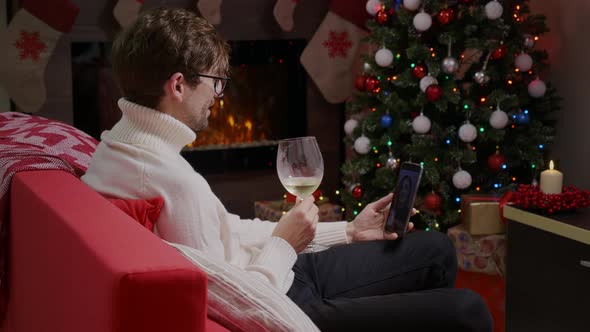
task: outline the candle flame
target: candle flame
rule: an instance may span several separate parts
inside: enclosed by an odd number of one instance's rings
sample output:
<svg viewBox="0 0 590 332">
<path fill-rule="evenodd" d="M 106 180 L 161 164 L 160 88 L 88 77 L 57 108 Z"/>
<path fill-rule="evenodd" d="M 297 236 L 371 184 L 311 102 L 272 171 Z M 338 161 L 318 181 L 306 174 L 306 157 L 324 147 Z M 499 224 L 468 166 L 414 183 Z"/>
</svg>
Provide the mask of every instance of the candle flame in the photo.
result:
<svg viewBox="0 0 590 332">
<path fill-rule="evenodd" d="M 549 165 L 550 169 L 550 170 L 554 170 L 554 164 L 553 160 L 551 160 Z"/>
</svg>

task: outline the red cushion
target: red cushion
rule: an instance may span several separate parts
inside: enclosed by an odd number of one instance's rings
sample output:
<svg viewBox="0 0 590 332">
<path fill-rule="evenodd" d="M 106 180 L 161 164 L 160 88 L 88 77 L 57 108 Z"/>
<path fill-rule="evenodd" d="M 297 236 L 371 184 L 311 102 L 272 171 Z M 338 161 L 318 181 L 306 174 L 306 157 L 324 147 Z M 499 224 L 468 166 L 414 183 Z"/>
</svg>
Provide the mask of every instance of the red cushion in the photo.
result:
<svg viewBox="0 0 590 332">
<path fill-rule="evenodd" d="M 110 197 L 104 197 L 119 208 L 143 226 L 152 232 L 159 216 L 164 203 L 163 198 L 159 197 L 148 199 L 126 199 Z"/>
</svg>

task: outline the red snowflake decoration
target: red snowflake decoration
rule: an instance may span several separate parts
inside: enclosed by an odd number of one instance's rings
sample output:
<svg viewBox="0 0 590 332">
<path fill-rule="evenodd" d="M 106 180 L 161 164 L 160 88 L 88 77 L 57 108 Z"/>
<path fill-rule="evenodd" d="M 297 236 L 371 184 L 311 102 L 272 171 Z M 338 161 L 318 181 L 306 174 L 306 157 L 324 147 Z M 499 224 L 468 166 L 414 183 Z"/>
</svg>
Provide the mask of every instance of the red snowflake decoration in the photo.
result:
<svg viewBox="0 0 590 332">
<path fill-rule="evenodd" d="M 30 57 L 34 61 L 39 61 L 40 53 L 44 51 L 47 47 L 40 39 L 40 35 L 38 31 L 29 32 L 22 30 L 20 33 L 20 38 L 13 45 L 20 50 L 19 57 L 22 61 Z"/>
<path fill-rule="evenodd" d="M 329 35 L 329 39 L 324 41 L 322 45 L 329 49 L 329 57 L 334 58 L 340 56 L 346 59 L 348 49 L 352 48 L 352 42 L 348 38 L 348 32 L 344 31 L 340 33 L 334 31 L 330 31 Z"/>
</svg>

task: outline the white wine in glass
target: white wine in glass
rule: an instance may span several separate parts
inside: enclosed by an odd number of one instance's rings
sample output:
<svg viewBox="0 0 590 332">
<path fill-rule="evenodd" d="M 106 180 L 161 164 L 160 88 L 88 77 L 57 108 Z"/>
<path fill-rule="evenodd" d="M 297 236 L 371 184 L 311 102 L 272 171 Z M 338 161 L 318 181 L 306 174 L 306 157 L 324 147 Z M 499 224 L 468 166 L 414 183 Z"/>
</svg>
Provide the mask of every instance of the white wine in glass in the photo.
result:
<svg viewBox="0 0 590 332">
<path fill-rule="evenodd" d="M 323 177 L 324 167 L 321 153 L 315 137 L 301 137 L 297 138 L 286 139 L 279 141 L 276 166 L 279 179 L 286 190 L 301 200 L 312 194 L 319 186 Z"/>
<path fill-rule="evenodd" d="M 319 186 L 322 180 L 324 170 L 323 159 L 315 137 L 299 137 L 279 141 L 276 166 L 279 179 L 282 184 L 288 192 L 296 196 L 298 200 L 302 200 L 311 195 Z M 322 249 L 327 249 L 327 246 L 321 245 L 311 241 L 309 249 L 313 251 L 317 248 Z"/>
</svg>

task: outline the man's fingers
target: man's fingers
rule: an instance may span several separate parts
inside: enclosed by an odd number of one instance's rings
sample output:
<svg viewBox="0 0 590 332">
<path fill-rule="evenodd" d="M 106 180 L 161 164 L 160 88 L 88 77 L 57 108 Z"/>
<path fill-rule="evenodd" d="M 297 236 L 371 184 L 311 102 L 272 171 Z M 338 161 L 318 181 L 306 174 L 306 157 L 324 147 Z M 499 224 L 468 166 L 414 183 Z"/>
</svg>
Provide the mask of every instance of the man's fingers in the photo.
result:
<svg viewBox="0 0 590 332">
<path fill-rule="evenodd" d="M 413 207 L 411 214 L 413 216 L 419 213 L 419 210 L 418 210 L 414 208 Z"/>
<path fill-rule="evenodd" d="M 373 203 L 374 205 L 374 210 L 376 211 L 380 211 L 384 209 L 390 205 L 393 198 L 393 193 L 389 193 L 388 195 L 380 199 Z"/>
<path fill-rule="evenodd" d="M 398 237 L 397 233 L 389 233 L 385 232 L 384 235 L 384 239 L 387 240 L 396 240 Z"/>
<path fill-rule="evenodd" d="M 312 206 L 315 200 L 316 199 L 312 196 L 314 195 L 311 195 L 301 201 L 299 203 L 300 208 L 305 212 L 309 210 Z"/>
<path fill-rule="evenodd" d="M 411 222 L 408 223 L 407 232 L 411 232 L 409 231 L 413 230 L 414 226 L 415 225 Z"/>
</svg>

